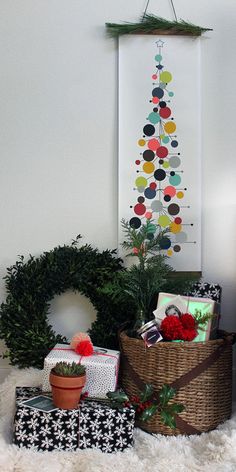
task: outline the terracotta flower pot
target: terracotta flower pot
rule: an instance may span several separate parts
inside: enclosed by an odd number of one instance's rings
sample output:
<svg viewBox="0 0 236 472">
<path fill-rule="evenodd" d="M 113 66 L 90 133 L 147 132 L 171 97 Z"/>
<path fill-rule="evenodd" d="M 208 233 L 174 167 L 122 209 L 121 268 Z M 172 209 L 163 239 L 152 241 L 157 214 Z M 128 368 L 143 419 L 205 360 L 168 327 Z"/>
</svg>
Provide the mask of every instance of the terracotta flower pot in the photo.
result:
<svg viewBox="0 0 236 472">
<path fill-rule="evenodd" d="M 86 375 L 76 376 L 63 376 L 56 374 L 51 371 L 49 379 L 52 387 L 52 392 L 53 402 L 56 407 L 64 409 L 77 409 L 80 399 L 81 393 L 86 381 Z"/>
</svg>

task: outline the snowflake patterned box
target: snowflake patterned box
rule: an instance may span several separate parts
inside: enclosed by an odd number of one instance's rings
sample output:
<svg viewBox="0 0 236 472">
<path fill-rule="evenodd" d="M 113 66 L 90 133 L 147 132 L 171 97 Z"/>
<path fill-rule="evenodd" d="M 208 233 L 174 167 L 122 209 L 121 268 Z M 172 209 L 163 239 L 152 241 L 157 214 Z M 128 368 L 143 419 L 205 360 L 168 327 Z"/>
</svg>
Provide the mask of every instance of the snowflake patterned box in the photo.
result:
<svg viewBox="0 0 236 472">
<path fill-rule="evenodd" d="M 116 391 L 119 369 L 120 352 L 118 351 L 111 350 L 94 347 L 94 354 L 90 356 L 81 356 L 71 349 L 69 345 L 61 344 L 56 344 L 56 345 L 47 356 L 44 361 L 42 388 L 43 392 L 51 392 L 51 387 L 49 381 L 49 375 L 51 370 L 55 365 L 56 363 L 61 361 L 81 363 L 86 367 L 86 384 L 84 390 L 88 392 L 88 397 L 105 398 L 108 391 Z"/>
<path fill-rule="evenodd" d="M 28 399 L 42 394 L 42 389 L 35 387 L 16 387 L 16 410 L 14 424 L 13 442 L 18 446 L 33 449 L 37 451 L 50 451 L 54 450 L 73 451 L 80 449 L 95 448 L 107 453 L 122 451 L 133 446 L 133 439 L 135 412 L 132 408 L 124 408 L 120 409 L 111 407 L 109 404 L 101 402 L 87 401 L 82 402 L 79 408 L 75 410 L 68 410 L 56 409 L 49 412 L 45 412 L 26 406 L 23 402 Z"/>
</svg>

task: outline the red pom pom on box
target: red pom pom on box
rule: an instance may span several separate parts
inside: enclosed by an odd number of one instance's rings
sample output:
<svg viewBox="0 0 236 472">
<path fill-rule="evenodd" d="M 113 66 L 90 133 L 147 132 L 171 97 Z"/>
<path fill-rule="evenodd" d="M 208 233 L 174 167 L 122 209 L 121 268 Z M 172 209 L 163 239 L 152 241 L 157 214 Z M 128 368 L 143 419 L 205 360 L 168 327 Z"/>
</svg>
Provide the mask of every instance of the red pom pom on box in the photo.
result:
<svg viewBox="0 0 236 472">
<path fill-rule="evenodd" d="M 160 328 L 163 338 L 170 341 L 182 339 L 182 332 L 183 330 L 181 322 L 179 318 L 174 315 L 169 315 L 162 320 Z"/>
<path fill-rule="evenodd" d="M 93 344 L 88 340 L 82 340 L 84 341 L 79 342 L 75 348 L 76 349 L 74 349 L 76 353 L 82 356 L 88 356 L 92 355 L 94 350 L 93 348 Z"/>
</svg>

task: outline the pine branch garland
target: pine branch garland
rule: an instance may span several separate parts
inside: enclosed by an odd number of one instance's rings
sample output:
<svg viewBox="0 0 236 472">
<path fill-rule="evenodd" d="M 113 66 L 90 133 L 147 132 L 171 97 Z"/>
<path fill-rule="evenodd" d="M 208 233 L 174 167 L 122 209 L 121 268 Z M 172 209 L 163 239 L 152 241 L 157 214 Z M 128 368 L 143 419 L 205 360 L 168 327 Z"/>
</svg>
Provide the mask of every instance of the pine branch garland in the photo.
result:
<svg viewBox="0 0 236 472">
<path fill-rule="evenodd" d="M 164 33 L 165 32 L 169 32 L 169 34 L 182 34 L 195 36 L 199 36 L 203 33 L 207 31 L 212 31 L 212 28 L 203 27 L 195 25 L 182 19 L 178 21 L 170 21 L 152 14 L 145 13 L 141 18 L 139 22 L 135 23 L 123 22 L 122 24 L 112 23 L 106 23 L 107 32 L 109 36 L 117 38 L 121 35 L 128 34 L 136 34 L 140 33 L 149 34 L 155 33 L 157 31 Z"/>
</svg>

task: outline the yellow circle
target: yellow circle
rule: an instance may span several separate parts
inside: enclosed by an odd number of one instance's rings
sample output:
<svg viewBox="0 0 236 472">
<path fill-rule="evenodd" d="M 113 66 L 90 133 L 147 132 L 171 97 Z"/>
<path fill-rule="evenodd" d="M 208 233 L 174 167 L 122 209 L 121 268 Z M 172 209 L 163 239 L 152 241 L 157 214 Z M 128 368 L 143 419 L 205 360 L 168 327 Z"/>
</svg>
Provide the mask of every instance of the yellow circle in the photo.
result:
<svg viewBox="0 0 236 472">
<path fill-rule="evenodd" d="M 182 191 L 178 191 L 180 192 L 177 192 L 176 196 L 178 197 L 176 198 L 182 199 L 184 197 L 184 193 Z"/>
<path fill-rule="evenodd" d="M 182 230 L 182 226 L 181 224 L 177 224 L 174 222 L 173 221 L 170 225 L 170 231 L 175 234 L 180 232 Z"/>
<path fill-rule="evenodd" d="M 166 228 L 164 227 L 168 227 L 171 221 L 169 217 L 165 215 L 161 215 L 158 219 L 158 223 L 160 226 Z"/>
<path fill-rule="evenodd" d="M 169 162 L 165 161 L 163 164 L 163 168 L 167 169 L 167 168 L 171 167 L 170 166 Z"/>
<path fill-rule="evenodd" d="M 136 186 L 139 187 L 146 187 L 147 183 L 147 179 L 144 177 L 138 177 L 135 181 Z"/>
<path fill-rule="evenodd" d="M 154 172 L 155 168 L 155 165 L 151 162 L 145 162 L 143 165 L 143 171 L 148 174 L 152 174 L 150 173 Z"/>
<path fill-rule="evenodd" d="M 165 123 L 164 128 L 166 132 L 166 133 L 170 134 L 175 132 L 176 128 L 176 124 L 172 121 L 169 121 Z"/>
<path fill-rule="evenodd" d="M 139 146 L 144 146 L 146 143 L 147 142 L 143 139 L 140 139 L 138 142 Z"/>
<path fill-rule="evenodd" d="M 173 251 L 170 249 L 167 250 L 167 255 L 170 256 L 174 255 L 173 254 Z"/>
<path fill-rule="evenodd" d="M 163 71 L 160 75 L 160 78 L 161 82 L 168 83 L 172 80 L 172 75 L 171 73 L 167 71 Z"/>
</svg>

